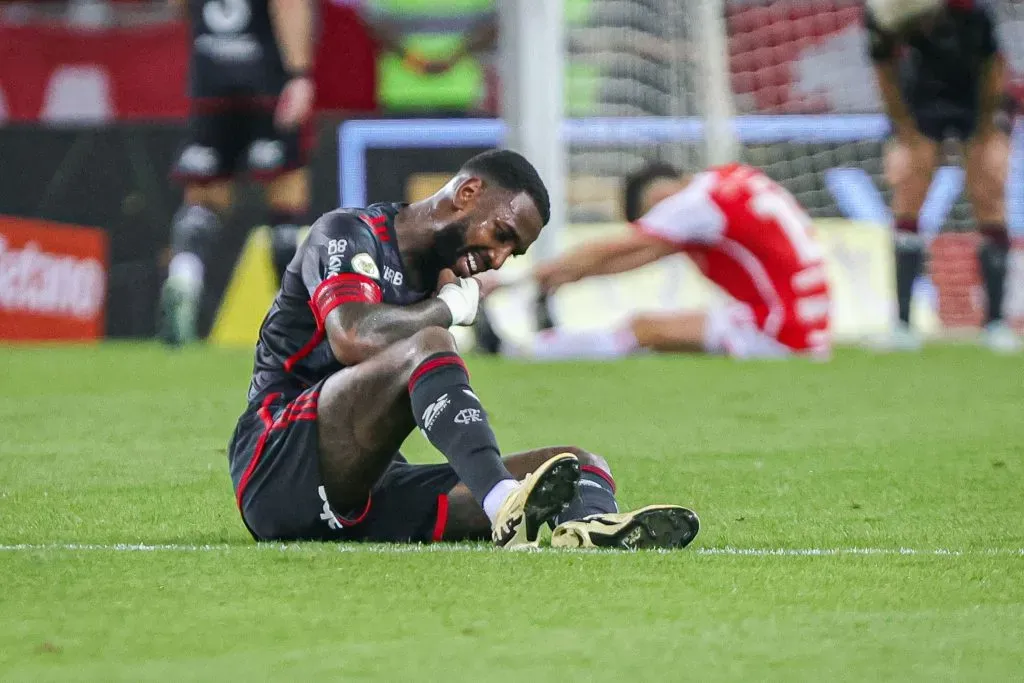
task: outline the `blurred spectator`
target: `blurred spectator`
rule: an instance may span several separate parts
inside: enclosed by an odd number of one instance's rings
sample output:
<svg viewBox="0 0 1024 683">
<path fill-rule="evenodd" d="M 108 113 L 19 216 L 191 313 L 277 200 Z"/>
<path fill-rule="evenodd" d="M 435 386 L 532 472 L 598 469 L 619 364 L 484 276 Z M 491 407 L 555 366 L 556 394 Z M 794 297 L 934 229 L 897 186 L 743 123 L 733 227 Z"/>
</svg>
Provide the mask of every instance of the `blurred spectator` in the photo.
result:
<svg viewBox="0 0 1024 683">
<path fill-rule="evenodd" d="M 494 54 L 497 44 L 497 14 L 495 0 L 452 0 L 442 3 L 425 0 L 341 0 L 347 4 L 356 5 L 382 50 L 378 60 L 378 101 L 384 109 L 392 111 L 441 111 L 453 113 L 477 110 L 494 111 L 494 104 L 488 96 L 494 79 Z"/>
</svg>

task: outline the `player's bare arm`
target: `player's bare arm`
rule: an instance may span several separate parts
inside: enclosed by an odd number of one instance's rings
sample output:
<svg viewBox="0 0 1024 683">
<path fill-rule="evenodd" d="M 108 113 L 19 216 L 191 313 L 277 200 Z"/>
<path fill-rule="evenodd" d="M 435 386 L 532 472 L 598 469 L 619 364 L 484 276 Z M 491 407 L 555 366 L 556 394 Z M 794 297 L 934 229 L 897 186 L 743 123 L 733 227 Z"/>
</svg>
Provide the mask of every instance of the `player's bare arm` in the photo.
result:
<svg viewBox="0 0 1024 683">
<path fill-rule="evenodd" d="M 274 30 L 284 65 L 291 78 L 282 92 L 274 122 L 281 128 L 289 128 L 303 123 L 308 117 L 312 109 L 314 94 L 314 86 L 309 74 L 312 67 L 313 43 L 313 11 L 312 0 L 271 0 L 269 7 Z"/>
<path fill-rule="evenodd" d="M 431 327 L 449 327 L 452 323 L 452 312 L 442 299 L 433 298 L 408 306 L 401 306 L 352 302 L 338 307 L 328 315 L 325 321 L 325 334 L 335 357 L 345 366 L 354 366 L 376 355 L 400 340 L 409 338 L 419 331 Z"/>
<path fill-rule="evenodd" d="M 539 265 L 533 274 L 541 288 L 551 292 L 557 287 L 589 277 L 627 272 L 647 265 L 676 252 L 676 248 L 667 242 L 639 234 L 635 234 L 624 237 L 599 241 L 585 245 L 559 259 Z"/>
</svg>

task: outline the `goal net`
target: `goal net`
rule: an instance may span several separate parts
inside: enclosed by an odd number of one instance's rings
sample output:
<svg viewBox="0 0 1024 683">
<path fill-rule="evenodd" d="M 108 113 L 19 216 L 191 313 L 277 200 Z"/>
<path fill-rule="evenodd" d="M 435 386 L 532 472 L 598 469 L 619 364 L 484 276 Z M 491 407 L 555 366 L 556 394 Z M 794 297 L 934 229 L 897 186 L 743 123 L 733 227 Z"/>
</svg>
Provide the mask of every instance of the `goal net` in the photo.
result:
<svg viewBox="0 0 1024 683">
<path fill-rule="evenodd" d="M 536 135 L 529 157 L 559 145 L 565 184 L 552 193 L 553 203 L 567 208 L 564 222 L 554 220 L 547 234 L 557 236 L 557 251 L 608 230 L 623 230 L 620 198 L 622 178 L 647 161 L 666 161 L 690 172 L 727 157 L 756 165 L 792 192 L 819 222 L 834 227 L 825 238 L 835 303 L 834 332 L 841 339 L 881 332 L 892 320 L 891 240 L 885 230 L 863 230 L 863 224 L 888 225 L 888 194 L 882 178 L 882 151 L 888 130 L 866 48 L 862 0 L 564 0 L 561 62 L 539 53 L 537 32 L 551 31 L 548 0 L 503 0 L 501 8 L 515 6 L 528 29 L 513 55 L 533 61 L 528 78 L 501 85 L 520 102 L 536 102 L 548 73 L 564 73 L 560 135 L 534 107 L 532 124 L 483 120 L 347 122 L 340 134 L 342 203 L 359 206 L 366 197 L 366 150 L 378 146 L 452 147 L 489 146 Z M 573 328 L 612 324 L 638 309 L 701 308 L 716 294 L 680 259 L 613 282 L 603 279 L 562 289 L 553 301 L 556 321 Z M 961 231 L 971 225 L 956 148 L 950 146 L 948 164 L 938 172 L 921 217 L 924 233 L 933 236 L 941 230 Z M 925 280 L 913 319 L 935 330 L 937 310 L 944 321 L 971 324 L 980 314 L 977 282 L 959 283 L 948 298 Z M 997 0 L 999 31 L 1017 93 L 1024 93 L 1024 0 Z M 1024 137 L 1018 124 L 1014 134 L 1008 198 L 1008 220 L 1013 233 L 1024 236 Z M 1024 317 L 1024 259 L 1019 251 L 1007 305 L 1009 314 Z M 533 318 L 525 304 L 500 316 L 514 337 L 531 333 Z M 962 239 L 934 253 L 960 255 L 950 273 L 970 262 L 971 243 Z M 508 297 L 504 301 L 530 302 L 530 296 Z"/>
<path fill-rule="evenodd" d="M 815 217 L 849 216 L 875 218 L 884 205 L 884 186 L 882 179 L 882 147 L 886 130 L 862 25 L 863 0 L 580 0 L 567 4 L 566 92 L 568 117 L 632 117 L 638 136 L 661 117 L 712 122 L 707 89 L 723 81 L 737 119 L 737 159 L 758 166 L 789 189 Z M 662 160 L 693 170 L 710 162 L 704 131 L 692 140 L 598 145 L 583 142 L 568 145 L 569 197 L 575 217 L 615 216 L 606 191 L 645 160 Z M 1024 0 L 1001 0 L 996 2 L 1001 40 L 1016 82 L 1024 72 Z M 723 39 L 728 58 L 724 69 L 717 73 L 707 68 L 708 32 L 704 10 L 708 5 L 724 16 Z M 962 199 L 953 203 L 947 215 L 927 221 L 932 227 L 963 228 L 969 225 L 969 210 Z M 949 165 L 959 164 L 955 148 L 950 147 Z"/>
</svg>

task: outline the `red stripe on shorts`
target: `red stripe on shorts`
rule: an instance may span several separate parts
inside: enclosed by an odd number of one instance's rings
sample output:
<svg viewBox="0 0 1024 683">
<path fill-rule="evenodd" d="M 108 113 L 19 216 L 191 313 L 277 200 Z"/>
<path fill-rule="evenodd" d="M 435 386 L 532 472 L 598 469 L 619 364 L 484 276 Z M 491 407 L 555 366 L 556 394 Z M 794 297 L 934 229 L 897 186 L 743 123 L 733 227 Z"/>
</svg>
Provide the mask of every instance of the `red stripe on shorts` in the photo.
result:
<svg viewBox="0 0 1024 683">
<path fill-rule="evenodd" d="M 435 525 L 433 530 L 432 539 L 433 542 L 439 542 L 443 540 L 443 534 L 445 529 L 448 516 L 449 502 L 447 494 L 439 494 L 437 504 L 437 513 Z"/>
<path fill-rule="evenodd" d="M 263 423 L 264 427 L 258 439 L 251 459 L 241 478 L 236 495 L 236 500 L 240 511 L 242 509 L 243 495 L 253 473 L 261 458 L 273 426 L 273 421 L 269 407 L 272 402 L 282 395 L 278 392 L 269 394 L 265 397 L 258 411 L 258 415 Z"/>
</svg>

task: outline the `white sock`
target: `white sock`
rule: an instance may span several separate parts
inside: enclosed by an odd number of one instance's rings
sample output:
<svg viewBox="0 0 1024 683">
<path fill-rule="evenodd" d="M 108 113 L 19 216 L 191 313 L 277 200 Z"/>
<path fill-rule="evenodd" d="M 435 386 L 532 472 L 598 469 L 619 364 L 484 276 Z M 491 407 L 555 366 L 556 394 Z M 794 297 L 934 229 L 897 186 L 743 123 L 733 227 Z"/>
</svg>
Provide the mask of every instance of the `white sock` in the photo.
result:
<svg viewBox="0 0 1024 683">
<path fill-rule="evenodd" d="M 583 359 L 606 359 L 623 357 L 637 352 L 640 347 L 631 328 L 628 324 L 619 329 L 613 330 L 578 332 L 568 332 L 557 328 L 539 333 L 532 342 L 531 356 L 538 359 L 552 360 L 578 358 Z"/>
<path fill-rule="evenodd" d="M 200 290 L 203 285 L 205 267 L 198 255 L 188 252 L 182 252 L 173 256 L 168 268 L 168 279 L 176 279 L 186 283 L 191 286 L 194 290 Z"/>
<path fill-rule="evenodd" d="M 502 504 L 504 503 L 508 496 L 518 489 L 521 483 L 513 479 L 505 479 L 498 482 L 485 496 L 482 505 L 485 513 L 492 522 L 494 521 Z"/>
</svg>

